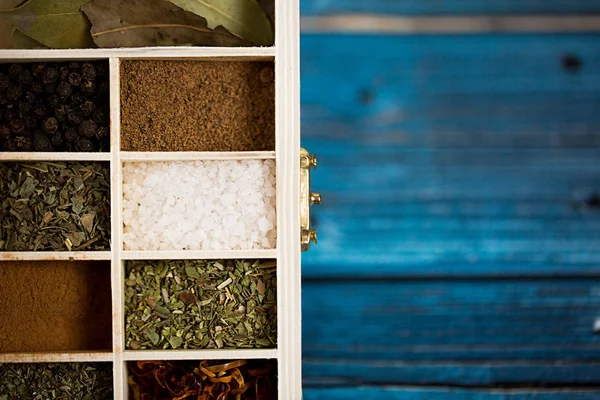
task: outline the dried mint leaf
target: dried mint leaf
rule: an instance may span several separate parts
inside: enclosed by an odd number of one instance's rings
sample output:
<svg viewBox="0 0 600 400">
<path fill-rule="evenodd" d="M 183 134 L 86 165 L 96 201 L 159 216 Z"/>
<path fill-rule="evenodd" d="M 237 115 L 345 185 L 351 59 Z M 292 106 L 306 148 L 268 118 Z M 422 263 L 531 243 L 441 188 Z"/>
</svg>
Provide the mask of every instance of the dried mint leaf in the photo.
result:
<svg viewBox="0 0 600 400">
<path fill-rule="evenodd" d="M 172 45 L 233 46 L 245 46 L 249 43 L 233 35 L 222 27 L 209 28 L 205 18 L 186 11 L 165 0 L 95 0 L 81 8 L 92 23 L 92 36 L 95 43 L 100 47 L 134 47 Z"/>
<path fill-rule="evenodd" d="M 272 26 L 267 16 L 256 0 L 169 0 L 174 4 L 185 10 L 205 18 L 208 22 L 208 28 L 214 28 L 221 26 L 238 36 L 259 46 L 268 46 L 272 45 L 274 39 Z"/>
<path fill-rule="evenodd" d="M 0 17 L 9 23 L 17 30 L 43 45 L 53 48 L 82 48 L 95 47 L 89 31 L 90 27 L 89 21 L 81 11 L 80 7 L 91 0 L 30 0 L 19 7 L 7 10 L 0 10 Z"/>
<path fill-rule="evenodd" d="M 0 251 L 41 251 L 110 250 L 110 204 L 109 163 L 59 162 L 45 163 L 0 163 Z"/>
</svg>

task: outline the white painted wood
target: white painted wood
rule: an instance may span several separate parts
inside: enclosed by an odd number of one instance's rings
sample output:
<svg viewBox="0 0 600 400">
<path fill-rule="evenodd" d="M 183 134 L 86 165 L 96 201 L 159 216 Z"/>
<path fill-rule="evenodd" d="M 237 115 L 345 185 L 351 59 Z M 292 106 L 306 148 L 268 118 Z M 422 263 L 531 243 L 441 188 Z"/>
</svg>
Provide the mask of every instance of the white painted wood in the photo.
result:
<svg viewBox="0 0 600 400">
<path fill-rule="evenodd" d="M 0 58 L 3 62 L 20 61 L 46 61 L 69 60 L 87 60 L 113 58 L 136 59 L 191 59 L 212 58 L 216 57 L 237 58 L 245 57 L 257 59 L 270 58 L 274 57 L 275 53 L 274 47 L 244 47 L 240 48 L 232 47 L 145 47 L 143 48 L 88 49 L 52 49 L 24 50 L 18 49 L 0 50 Z"/>
<path fill-rule="evenodd" d="M 217 359 L 221 360 L 250 359 L 277 359 L 278 351 L 274 349 L 199 349 L 197 350 L 175 350 L 153 351 L 148 350 L 126 351 L 123 354 L 123 359 L 127 361 L 150 360 L 208 360 Z"/>
<path fill-rule="evenodd" d="M 136 161 L 140 162 L 159 161 L 182 161 L 217 160 L 240 160 L 263 159 L 275 159 L 275 151 L 252 151 L 250 152 L 121 152 L 120 157 L 121 161 Z"/>
<path fill-rule="evenodd" d="M 165 260 L 188 259 L 208 260 L 219 259 L 277 259 L 277 250 L 261 249 L 256 250 L 197 250 L 175 251 L 123 251 L 121 255 L 121 260 Z"/>
<path fill-rule="evenodd" d="M 102 153 L 99 152 L 95 153 L 71 152 L 0 152 L 0 161 L 4 162 L 15 161 L 110 161 L 111 157 L 110 153 L 106 152 Z"/>
<path fill-rule="evenodd" d="M 58 352 L 36 353 L 10 353 L 0 354 L 0 363 L 30 363 L 53 362 L 111 362 L 113 357 L 111 352 Z"/>
<path fill-rule="evenodd" d="M 122 243 L 121 245 L 122 223 L 121 212 L 122 186 L 120 152 L 120 60 L 112 57 L 109 61 L 110 83 L 110 105 L 111 135 L 110 139 L 111 159 L 111 242 L 112 250 L 111 279 L 112 301 L 113 366 L 114 390 L 114 400 L 123 400 L 127 398 L 127 385 L 123 360 L 124 338 L 123 273 L 121 258 Z"/>
<path fill-rule="evenodd" d="M 20 252 L 0 252 L 0 261 L 31 261 L 54 260 L 112 260 L 112 253 L 109 251 L 80 251 L 70 252 L 66 251 L 62 252 L 44 252 L 40 251 L 34 252 L 18 251 Z"/>
<path fill-rule="evenodd" d="M 300 231 L 300 138 L 299 43 L 299 0 L 275 0 L 275 13 L 277 17 L 275 41 L 276 53 L 275 71 L 276 93 L 276 152 L 277 180 L 278 272 L 277 282 L 278 312 L 278 395 L 280 399 L 293 400 L 302 399 L 301 338 L 301 298 Z"/>
<path fill-rule="evenodd" d="M 494 16 L 490 15 L 476 16 L 437 16 L 429 17 L 370 15 L 343 14 L 338 15 L 318 17 L 302 17 L 301 26 L 302 32 L 306 34 L 315 33 L 335 33 L 388 34 L 466 34 L 515 32 L 524 33 L 545 33 L 596 32 L 600 31 L 600 15 L 579 15 L 571 16 L 567 15 L 553 16 L 538 15 L 524 16 Z"/>
</svg>

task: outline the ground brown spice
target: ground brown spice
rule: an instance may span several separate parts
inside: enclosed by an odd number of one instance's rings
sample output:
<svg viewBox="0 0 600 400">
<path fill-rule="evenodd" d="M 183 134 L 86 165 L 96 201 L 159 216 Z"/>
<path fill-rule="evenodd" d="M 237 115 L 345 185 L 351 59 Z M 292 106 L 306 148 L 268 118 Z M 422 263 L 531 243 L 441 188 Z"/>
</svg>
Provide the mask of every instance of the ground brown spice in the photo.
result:
<svg viewBox="0 0 600 400">
<path fill-rule="evenodd" d="M 111 350 L 111 314 L 110 262 L 86 262 L 52 261 L 34 262 L 16 261 L 14 262 L 0 262 L 0 352 L 36 352 L 82 350 Z"/>
<path fill-rule="evenodd" d="M 274 66 L 272 62 L 198 61 L 123 61 L 121 68 L 121 99 L 122 105 L 121 148 L 125 151 L 248 151 L 275 150 L 275 138 Z"/>
</svg>

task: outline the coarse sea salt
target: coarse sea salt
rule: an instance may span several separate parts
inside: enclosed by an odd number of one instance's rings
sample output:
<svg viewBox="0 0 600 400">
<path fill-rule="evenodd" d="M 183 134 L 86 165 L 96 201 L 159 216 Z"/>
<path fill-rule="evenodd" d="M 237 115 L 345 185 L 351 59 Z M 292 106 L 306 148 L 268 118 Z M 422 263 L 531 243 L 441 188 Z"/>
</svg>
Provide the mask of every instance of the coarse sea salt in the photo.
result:
<svg viewBox="0 0 600 400">
<path fill-rule="evenodd" d="M 273 160 L 247 160 L 237 161 L 224 160 L 216 161 L 138 162 L 125 163 L 123 169 L 123 246 L 125 250 L 210 250 L 273 249 L 276 244 L 276 229 L 275 164 Z"/>
</svg>

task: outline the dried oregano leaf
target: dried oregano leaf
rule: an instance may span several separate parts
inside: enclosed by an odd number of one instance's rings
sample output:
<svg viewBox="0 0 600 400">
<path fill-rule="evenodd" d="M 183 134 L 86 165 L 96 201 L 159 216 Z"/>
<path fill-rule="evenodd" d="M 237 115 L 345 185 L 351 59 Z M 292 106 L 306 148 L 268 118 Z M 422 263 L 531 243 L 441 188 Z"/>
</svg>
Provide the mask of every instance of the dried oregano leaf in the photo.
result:
<svg viewBox="0 0 600 400">
<path fill-rule="evenodd" d="M 224 28 L 209 29 L 205 19 L 193 13 L 185 11 L 165 0 L 94 0 L 81 8 L 92 23 L 92 36 L 95 43 L 100 47 L 132 47 L 178 45 L 230 46 L 242 46 L 251 44 L 233 35 Z"/>
<path fill-rule="evenodd" d="M 259 46 L 268 46 L 272 45 L 274 39 L 272 26 L 267 16 L 256 0 L 169 0 L 174 4 L 185 10 L 206 18 L 209 28 L 214 28 L 221 26 L 225 28 L 234 34 Z"/>
<path fill-rule="evenodd" d="M 276 267 L 274 261 L 246 260 L 222 260 L 218 261 L 131 261 L 126 263 L 125 290 L 126 347 L 132 349 L 257 348 L 274 347 L 276 343 Z"/>
<path fill-rule="evenodd" d="M 51 48 L 84 48 L 95 47 L 89 32 L 90 27 L 89 22 L 79 8 L 91 0 L 30 0 L 19 7 L 7 10 L 0 10 L 0 17 L 9 23 L 15 28 L 35 41 Z"/>
</svg>

